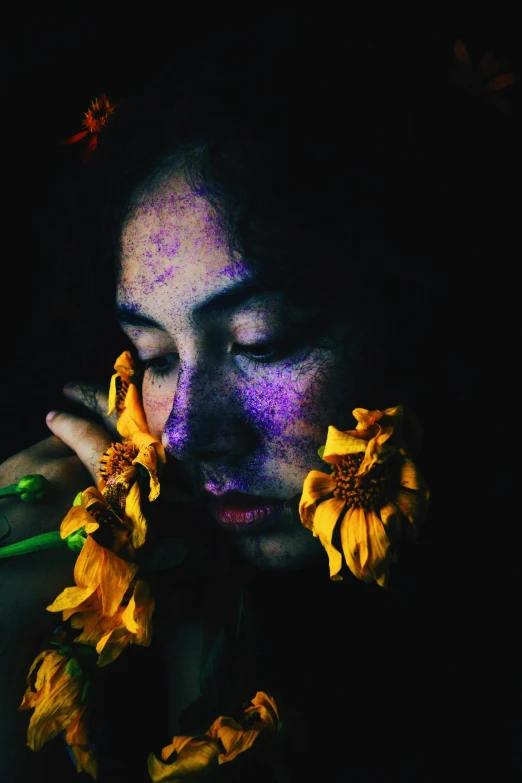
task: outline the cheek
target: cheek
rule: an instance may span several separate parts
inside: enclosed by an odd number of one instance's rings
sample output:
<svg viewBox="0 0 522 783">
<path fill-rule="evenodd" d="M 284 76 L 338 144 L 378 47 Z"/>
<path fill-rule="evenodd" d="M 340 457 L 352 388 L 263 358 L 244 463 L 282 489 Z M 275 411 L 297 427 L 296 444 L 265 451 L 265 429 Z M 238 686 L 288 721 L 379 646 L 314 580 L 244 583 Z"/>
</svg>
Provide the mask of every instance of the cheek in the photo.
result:
<svg viewBox="0 0 522 783">
<path fill-rule="evenodd" d="M 296 445 L 304 439 L 311 438 L 315 441 L 326 435 L 326 427 L 332 423 L 332 418 L 338 405 L 332 392 L 339 385 L 335 383 L 335 367 L 316 363 L 312 366 L 289 372 L 284 369 L 265 370 L 259 373 L 255 383 L 250 384 L 242 393 L 244 409 L 256 428 L 272 441 L 286 441 L 288 446 L 293 441 Z"/>
<path fill-rule="evenodd" d="M 142 396 L 144 408 L 150 432 L 160 441 L 165 427 L 165 425 L 171 412 L 176 386 L 176 381 L 169 378 L 152 380 L 146 373 L 142 387 Z"/>
</svg>

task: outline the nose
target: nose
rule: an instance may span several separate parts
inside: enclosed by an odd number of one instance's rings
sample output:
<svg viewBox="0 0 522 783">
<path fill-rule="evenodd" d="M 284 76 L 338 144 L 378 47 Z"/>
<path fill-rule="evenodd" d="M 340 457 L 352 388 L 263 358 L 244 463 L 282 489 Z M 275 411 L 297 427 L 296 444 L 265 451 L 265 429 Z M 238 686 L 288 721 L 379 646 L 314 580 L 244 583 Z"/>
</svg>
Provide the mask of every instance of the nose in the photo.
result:
<svg viewBox="0 0 522 783">
<path fill-rule="evenodd" d="M 235 398 L 233 384 L 222 369 L 210 366 L 185 366 L 181 365 L 178 372 L 177 386 L 170 413 L 165 426 L 162 439 L 166 452 L 180 461 L 212 464 L 233 459 L 248 451 L 252 437 L 245 419 Z"/>
</svg>

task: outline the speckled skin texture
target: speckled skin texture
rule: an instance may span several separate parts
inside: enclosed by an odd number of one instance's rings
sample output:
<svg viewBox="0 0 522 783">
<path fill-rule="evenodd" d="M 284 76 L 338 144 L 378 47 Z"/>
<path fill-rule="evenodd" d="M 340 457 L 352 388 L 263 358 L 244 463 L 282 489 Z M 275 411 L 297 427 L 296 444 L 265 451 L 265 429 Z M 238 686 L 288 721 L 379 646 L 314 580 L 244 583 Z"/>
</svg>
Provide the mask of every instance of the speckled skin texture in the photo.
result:
<svg viewBox="0 0 522 783">
<path fill-rule="evenodd" d="M 124 228 L 117 304 L 129 313 L 146 317 L 151 323 L 126 323 L 122 317 L 122 326 L 148 365 L 144 375 L 143 398 L 150 431 L 161 439 L 169 455 L 183 461 L 196 490 L 220 494 L 231 490 L 285 501 L 300 493 L 304 478 L 311 469 L 325 470 L 316 450 L 325 442 L 328 424 L 349 429 L 355 424 L 350 411 L 365 400 L 356 399 L 356 346 L 343 340 L 328 348 L 301 340 L 304 325 L 316 314 L 316 309 L 290 305 L 283 291 L 252 291 L 253 271 L 243 260 L 230 254 L 226 238 L 213 211 L 202 195 L 194 193 L 180 176 L 175 176 L 143 197 Z M 319 542 L 286 510 L 271 529 L 233 533 L 238 550 L 255 565 L 265 568 L 299 567 L 326 556 Z M 272 345 L 290 340 L 290 347 L 271 355 Z M 222 295 L 233 292 L 238 296 L 224 300 Z"/>
</svg>

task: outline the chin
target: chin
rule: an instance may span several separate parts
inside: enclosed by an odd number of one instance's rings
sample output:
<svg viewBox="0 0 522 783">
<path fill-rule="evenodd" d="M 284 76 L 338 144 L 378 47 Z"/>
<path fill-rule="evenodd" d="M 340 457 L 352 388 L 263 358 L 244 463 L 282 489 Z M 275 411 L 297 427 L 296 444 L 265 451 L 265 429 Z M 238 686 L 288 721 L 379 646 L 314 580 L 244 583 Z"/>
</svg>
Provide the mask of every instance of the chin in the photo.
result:
<svg viewBox="0 0 522 783">
<path fill-rule="evenodd" d="M 268 531 L 264 533 L 252 533 L 234 537 L 234 545 L 239 554 L 254 567 L 264 570 L 279 571 L 287 571 L 310 567 L 316 564 L 323 563 L 325 554 L 324 550 L 318 539 L 313 537 L 312 533 L 304 527 L 295 532 L 285 532 Z"/>
</svg>

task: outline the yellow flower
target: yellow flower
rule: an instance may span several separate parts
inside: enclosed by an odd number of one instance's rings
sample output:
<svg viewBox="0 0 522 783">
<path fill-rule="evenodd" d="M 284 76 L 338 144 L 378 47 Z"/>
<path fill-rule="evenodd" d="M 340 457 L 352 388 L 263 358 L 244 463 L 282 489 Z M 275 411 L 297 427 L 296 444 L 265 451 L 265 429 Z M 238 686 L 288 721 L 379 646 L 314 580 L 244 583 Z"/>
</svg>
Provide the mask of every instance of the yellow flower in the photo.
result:
<svg viewBox="0 0 522 783">
<path fill-rule="evenodd" d="M 334 580 L 342 580 L 343 553 L 347 565 L 356 577 L 365 581 L 374 581 L 386 587 L 393 545 L 408 530 L 412 535 L 426 516 L 429 493 L 414 463 L 409 456 L 402 437 L 403 409 L 401 405 L 381 411 L 358 408 L 352 412 L 358 423 L 355 430 L 340 431 L 330 425 L 322 459 L 333 466 L 330 474 L 312 470 L 305 479 L 299 510 L 302 523 L 319 538 L 329 557 L 330 577 Z"/>
<path fill-rule="evenodd" d="M 139 465 L 147 471 L 149 478 L 149 502 L 156 500 L 160 492 L 158 468 L 166 462 L 164 447 L 148 430 L 148 426 L 138 390 L 131 380 L 134 371 L 131 354 L 126 350 L 118 358 L 114 366 L 116 372 L 112 377 L 110 387 L 108 413 L 117 412 L 119 416 L 117 426 L 124 443 L 114 443 L 103 456 L 99 487 L 111 504 L 116 504 L 124 510 L 126 516 L 132 523 L 132 543 L 135 548 L 139 548 L 145 543 L 147 527 L 146 520 L 142 510 L 139 477 Z"/>
<path fill-rule="evenodd" d="M 108 416 L 114 412 L 121 413 L 124 405 L 125 399 L 134 370 L 132 358 L 129 351 L 123 351 L 116 360 L 114 367 L 116 371 L 111 378 L 109 390 L 108 405 Z"/>
<path fill-rule="evenodd" d="M 64 538 L 83 526 L 89 532 L 96 532 L 104 537 L 111 549 L 98 543 L 92 536 L 88 535 L 75 564 L 74 572 L 75 586 L 66 588 L 62 592 L 47 609 L 52 612 L 63 611 L 65 620 L 73 614 L 91 606 L 93 594 L 98 590 L 101 602 L 103 616 L 114 616 L 118 610 L 124 595 L 136 575 L 138 566 L 117 555 L 122 554 L 126 557 L 132 556 L 133 550 L 128 540 L 129 536 L 128 531 L 104 500 L 96 488 L 92 487 L 82 493 L 83 505 L 74 506 L 63 520 L 59 534 Z"/>
<path fill-rule="evenodd" d="M 102 608 L 102 597 L 99 588 L 93 595 L 90 602 L 86 602 L 81 609 L 71 616 L 71 628 L 82 629 L 82 633 L 75 638 L 74 642 L 94 646 L 99 655 L 98 666 L 104 666 L 115 660 L 128 645 L 149 646 L 152 636 L 151 619 L 155 603 L 148 584 L 143 580 L 137 579 L 132 589 L 132 594 L 125 606 L 125 600 L 113 616 L 104 615 Z M 64 620 L 70 615 L 70 611 L 64 614 Z"/>
<path fill-rule="evenodd" d="M 70 746 L 76 760 L 78 772 L 85 771 L 95 779 L 97 775 L 97 763 L 88 740 L 85 719 L 85 708 L 82 698 L 85 683 L 79 667 L 70 666 L 74 660 L 67 655 L 54 650 L 45 650 L 36 657 L 27 676 L 27 688 L 18 710 L 34 709 L 28 728 L 27 744 L 33 751 L 37 751 L 48 741 L 65 731 L 65 739 Z"/>
<path fill-rule="evenodd" d="M 162 750 L 161 755 L 163 762 L 157 759 L 154 754 L 150 754 L 148 761 L 148 770 L 150 778 L 153 783 L 197 783 L 214 780 L 218 770 L 220 749 L 217 741 L 206 735 L 199 736 L 175 736 L 171 744 Z M 176 757 L 174 762 L 169 764 L 164 763 L 175 753 Z"/>
<path fill-rule="evenodd" d="M 177 758 L 171 763 L 162 763 L 152 753 L 148 760 L 148 771 L 153 783 L 182 783 L 189 781 L 212 780 L 215 776 L 220 765 L 231 762 L 240 754 L 252 747 L 261 736 L 265 739 L 272 739 L 279 727 L 279 715 L 275 701 L 272 697 L 263 692 L 258 692 L 252 701 L 251 705 L 244 710 L 243 725 L 229 717 L 221 716 L 211 726 L 205 735 L 195 736 L 175 736 L 171 744 L 162 749 L 161 755 L 163 762 L 167 762 L 175 752 Z"/>
</svg>

